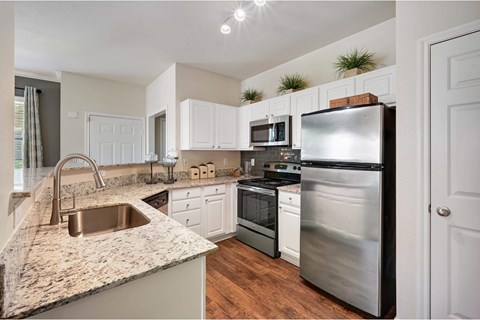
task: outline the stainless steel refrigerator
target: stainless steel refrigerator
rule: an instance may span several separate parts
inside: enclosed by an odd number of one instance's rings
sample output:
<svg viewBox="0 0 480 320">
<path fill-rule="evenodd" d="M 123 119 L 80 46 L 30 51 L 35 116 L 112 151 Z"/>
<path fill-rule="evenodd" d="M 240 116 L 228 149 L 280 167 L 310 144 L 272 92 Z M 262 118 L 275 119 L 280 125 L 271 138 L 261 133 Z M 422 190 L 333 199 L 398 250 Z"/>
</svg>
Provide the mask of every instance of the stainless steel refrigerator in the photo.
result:
<svg viewBox="0 0 480 320">
<path fill-rule="evenodd" d="M 324 110 L 302 115 L 302 136 L 301 215 L 300 276 L 330 294 L 352 305 L 377 317 L 383 315 L 395 301 L 395 110 L 380 104 L 375 106 L 348 107 Z"/>
</svg>

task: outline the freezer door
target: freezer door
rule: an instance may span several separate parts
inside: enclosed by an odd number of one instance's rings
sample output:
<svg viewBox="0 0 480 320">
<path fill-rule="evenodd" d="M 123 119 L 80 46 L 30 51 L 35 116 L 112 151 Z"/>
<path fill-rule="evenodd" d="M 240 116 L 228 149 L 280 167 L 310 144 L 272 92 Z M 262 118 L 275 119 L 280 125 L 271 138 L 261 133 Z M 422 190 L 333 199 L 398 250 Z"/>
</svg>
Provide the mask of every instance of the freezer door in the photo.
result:
<svg viewBox="0 0 480 320">
<path fill-rule="evenodd" d="M 383 123 L 383 105 L 347 109 L 329 110 L 314 114 L 302 116 L 302 142 L 301 161 L 307 161 L 359 162 L 362 163 L 383 163 L 382 149 Z"/>
<path fill-rule="evenodd" d="M 300 267 L 300 276 L 329 293 L 348 303 L 373 315 L 380 316 L 381 248 L 381 191 L 382 171 L 361 171 L 302 167 Z"/>
</svg>

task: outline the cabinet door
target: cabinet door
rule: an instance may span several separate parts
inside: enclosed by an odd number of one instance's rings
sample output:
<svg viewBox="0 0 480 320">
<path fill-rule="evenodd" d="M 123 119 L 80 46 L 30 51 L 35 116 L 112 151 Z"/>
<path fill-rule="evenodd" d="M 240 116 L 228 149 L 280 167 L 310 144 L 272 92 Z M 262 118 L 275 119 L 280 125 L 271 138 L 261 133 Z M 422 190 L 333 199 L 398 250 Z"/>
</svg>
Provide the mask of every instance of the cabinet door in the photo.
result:
<svg viewBox="0 0 480 320">
<path fill-rule="evenodd" d="M 298 266 L 300 245 L 300 209 L 295 207 L 290 206 L 280 203 L 279 208 L 279 251 L 282 252 L 282 258 Z M 287 257 L 284 255 L 288 255 Z"/>
<path fill-rule="evenodd" d="M 236 116 L 237 108 L 232 106 L 220 105 L 216 104 L 216 149 L 235 149 L 237 144 L 236 141 L 236 128 L 237 118 Z"/>
<path fill-rule="evenodd" d="M 248 105 L 238 108 L 237 113 L 237 120 L 238 118 L 237 127 L 237 149 L 248 149 L 250 146 L 250 131 L 251 109 L 252 109 L 251 105 Z"/>
<path fill-rule="evenodd" d="M 292 149 L 301 149 L 301 114 L 307 113 L 318 110 L 319 100 L 319 90 L 318 87 L 306 90 L 291 94 L 292 120 Z"/>
<path fill-rule="evenodd" d="M 332 100 L 349 96 L 355 95 L 355 78 L 351 78 L 347 79 L 341 80 L 320 86 L 320 109 L 324 109 L 329 108 L 329 104 L 330 100 Z"/>
<path fill-rule="evenodd" d="M 204 228 L 205 232 L 205 237 L 207 238 L 215 236 L 225 234 L 225 205 L 226 199 L 225 195 L 220 195 L 218 196 L 205 197 L 204 212 L 205 218 L 204 220 L 205 224 Z"/>
<path fill-rule="evenodd" d="M 262 101 L 250 105 L 251 107 L 251 121 L 267 118 L 268 118 L 270 113 L 269 110 L 269 101 Z"/>
<path fill-rule="evenodd" d="M 395 91 L 396 70 L 394 66 L 370 72 L 355 77 L 356 94 L 371 93 L 377 96 L 379 101 L 388 104 L 396 102 Z"/>
<path fill-rule="evenodd" d="M 269 107 L 270 115 L 268 116 L 274 117 L 272 116 L 290 115 L 290 95 L 287 95 L 275 98 L 269 100 Z"/>
<path fill-rule="evenodd" d="M 190 109 L 190 144 L 192 149 L 213 149 L 215 146 L 215 104 L 201 101 L 191 100 Z"/>
</svg>

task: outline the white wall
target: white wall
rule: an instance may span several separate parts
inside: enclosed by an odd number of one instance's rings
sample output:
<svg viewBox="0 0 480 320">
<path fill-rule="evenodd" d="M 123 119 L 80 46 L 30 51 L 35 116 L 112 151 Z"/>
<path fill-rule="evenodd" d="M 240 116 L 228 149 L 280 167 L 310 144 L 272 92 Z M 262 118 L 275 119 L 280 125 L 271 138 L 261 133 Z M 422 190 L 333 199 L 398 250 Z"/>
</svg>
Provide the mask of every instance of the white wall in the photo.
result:
<svg viewBox="0 0 480 320">
<path fill-rule="evenodd" d="M 408 318 L 422 318 L 427 316 L 428 306 L 422 303 L 422 288 L 423 284 L 422 267 L 423 254 L 421 244 L 422 231 L 420 221 L 422 215 L 426 214 L 425 209 L 421 207 L 422 183 L 421 179 L 423 175 L 422 162 L 422 109 L 418 102 L 419 93 L 417 89 L 420 81 L 417 75 L 419 70 L 418 49 L 418 39 L 480 18 L 480 2 L 420 2 L 396 1 L 396 24 L 397 94 L 397 317 L 401 319 Z"/>
<path fill-rule="evenodd" d="M 62 72 L 61 93 L 61 123 L 60 127 L 61 137 L 61 157 L 73 152 L 85 152 L 85 113 L 88 111 L 128 116 L 145 117 L 146 99 L 146 88 L 140 86 L 113 81 L 100 79 L 67 72 Z M 67 117 L 69 111 L 73 111 L 78 112 L 78 119 L 72 119 Z"/>
<path fill-rule="evenodd" d="M 179 117 L 180 103 L 186 99 L 190 98 L 235 106 L 239 106 L 240 86 L 240 81 L 232 78 L 180 64 L 176 64 L 176 86 L 177 116 L 179 121 Z M 224 151 L 217 151 L 213 152 L 205 151 L 182 151 L 180 154 L 180 164 L 177 168 L 186 170 L 193 165 L 198 165 L 210 161 L 215 164 L 218 169 L 237 167 L 240 165 L 240 152 Z M 180 146 L 180 133 L 177 129 L 177 146 Z M 183 164 L 183 159 L 187 159 L 188 163 L 185 167 Z M 228 163 L 223 163 L 226 158 Z M 236 119 L 231 120 L 236 122 Z"/>
<path fill-rule="evenodd" d="M 263 99 L 277 96 L 276 91 L 280 77 L 285 74 L 298 73 L 303 75 L 308 82 L 310 87 L 330 82 L 336 80 L 333 64 L 338 56 L 347 52 L 354 48 L 364 48 L 375 53 L 375 59 L 379 68 L 395 64 L 395 18 L 393 18 L 360 32 L 326 46 L 281 65 L 242 81 L 241 85 L 242 91 L 246 88 L 256 88 L 264 92 Z M 328 30 L 322 30 L 318 32 L 328 32 Z"/>
<path fill-rule="evenodd" d="M 13 118 L 14 84 L 14 2 L 0 2 L 0 96 L 0 151 L 0 234 L 0 251 L 13 233 L 13 216 L 9 209 L 9 204 L 10 194 L 13 189 L 13 160 L 14 156 L 13 151 Z"/>
<path fill-rule="evenodd" d="M 171 149 L 179 150 L 180 146 L 180 105 L 181 101 L 190 98 L 235 106 L 239 106 L 240 85 L 240 81 L 235 79 L 180 64 L 174 64 L 147 87 L 147 117 L 166 110 L 167 126 L 167 151 Z M 211 151 L 179 151 L 179 160 L 175 170 L 186 170 L 192 166 L 210 161 L 214 163 L 218 169 L 237 167 L 240 163 L 240 152 Z M 187 159 L 187 165 L 183 164 L 183 158 Z M 149 141 L 149 147 L 153 146 Z M 152 126 L 153 122 L 148 121 Z M 227 162 L 225 165 L 225 158 Z"/>
<path fill-rule="evenodd" d="M 154 152 L 153 136 L 154 134 L 154 121 L 148 117 L 150 117 L 162 112 L 166 112 L 167 134 L 167 145 L 166 150 L 176 149 L 176 133 L 177 129 L 176 114 L 176 98 L 175 94 L 176 90 L 176 64 L 172 64 L 168 69 L 147 86 L 146 91 L 146 111 L 148 131 L 148 144 L 150 152 Z"/>
</svg>

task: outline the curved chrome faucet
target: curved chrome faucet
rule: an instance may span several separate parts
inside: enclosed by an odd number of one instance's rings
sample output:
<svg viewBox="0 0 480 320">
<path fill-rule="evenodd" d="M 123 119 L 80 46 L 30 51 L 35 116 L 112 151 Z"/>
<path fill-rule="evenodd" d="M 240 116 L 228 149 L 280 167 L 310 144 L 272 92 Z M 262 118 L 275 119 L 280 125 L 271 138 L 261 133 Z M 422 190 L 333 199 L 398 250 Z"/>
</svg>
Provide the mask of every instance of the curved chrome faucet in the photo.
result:
<svg viewBox="0 0 480 320">
<path fill-rule="evenodd" d="M 80 159 L 85 161 L 89 164 L 93 171 L 94 180 L 98 189 L 105 187 L 105 183 L 100 173 L 97 165 L 93 159 L 88 156 L 84 154 L 78 153 L 74 153 L 66 156 L 56 164 L 54 171 L 53 182 L 53 192 L 52 209 L 52 213 L 50 221 L 50 225 L 56 225 L 60 223 L 61 215 L 65 215 L 71 214 L 76 212 L 75 207 L 75 196 L 73 193 L 73 207 L 68 209 L 62 209 L 61 206 L 60 192 L 61 190 L 61 172 L 64 165 L 69 161 L 73 159 Z"/>
</svg>

